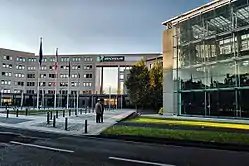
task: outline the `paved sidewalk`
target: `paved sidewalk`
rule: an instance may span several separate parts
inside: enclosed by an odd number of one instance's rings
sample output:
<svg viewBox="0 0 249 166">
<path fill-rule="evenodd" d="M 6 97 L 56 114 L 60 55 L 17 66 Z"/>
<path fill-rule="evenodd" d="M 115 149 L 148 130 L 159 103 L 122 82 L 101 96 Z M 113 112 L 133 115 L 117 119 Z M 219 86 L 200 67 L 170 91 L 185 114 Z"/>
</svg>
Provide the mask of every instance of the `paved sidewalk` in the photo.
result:
<svg viewBox="0 0 249 166">
<path fill-rule="evenodd" d="M 68 130 L 65 130 L 65 118 L 63 118 L 62 114 L 59 114 L 58 120 L 57 118 L 56 121 L 56 125 L 57 126 L 53 127 L 53 120 L 50 120 L 50 124 L 47 124 L 47 116 L 43 114 L 44 115 L 31 115 L 27 116 L 23 115 L 19 115 L 19 117 L 17 117 L 13 114 L 9 114 L 9 118 L 6 118 L 6 113 L 0 113 L 0 127 L 2 126 L 7 127 L 24 129 L 31 130 L 47 132 L 63 134 L 80 136 L 81 135 L 97 135 L 104 130 L 109 127 L 115 124 L 120 120 L 126 117 L 136 111 L 129 109 L 120 109 L 116 110 L 109 110 L 105 111 L 104 118 L 104 123 L 98 123 L 98 125 L 95 121 L 95 114 L 93 113 L 82 113 L 81 115 L 79 111 L 78 116 L 75 116 L 73 111 L 72 116 L 68 116 L 68 112 L 65 117 L 68 117 Z M 85 120 L 87 120 L 88 128 L 87 127 L 88 133 L 85 134 Z"/>
</svg>

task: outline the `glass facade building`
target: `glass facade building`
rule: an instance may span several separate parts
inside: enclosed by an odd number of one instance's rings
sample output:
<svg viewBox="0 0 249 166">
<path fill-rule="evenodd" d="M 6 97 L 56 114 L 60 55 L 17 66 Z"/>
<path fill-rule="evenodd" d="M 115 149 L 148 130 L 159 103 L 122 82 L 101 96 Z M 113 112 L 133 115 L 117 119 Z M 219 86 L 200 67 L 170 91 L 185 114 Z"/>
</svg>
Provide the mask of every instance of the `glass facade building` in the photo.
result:
<svg viewBox="0 0 249 166">
<path fill-rule="evenodd" d="M 249 0 L 225 1 L 218 6 L 216 2 L 210 2 L 208 6 L 203 6 L 200 10 L 207 8 L 203 11 L 197 12 L 190 17 L 183 19 L 179 19 L 173 25 L 171 20 L 167 24 L 168 28 L 173 30 L 173 56 L 173 69 L 174 91 L 177 103 L 176 111 L 178 115 L 193 115 L 222 117 L 245 118 L 249 118 Z M 217 7 L 211 7 L 214 3 Z"/>
</svg>

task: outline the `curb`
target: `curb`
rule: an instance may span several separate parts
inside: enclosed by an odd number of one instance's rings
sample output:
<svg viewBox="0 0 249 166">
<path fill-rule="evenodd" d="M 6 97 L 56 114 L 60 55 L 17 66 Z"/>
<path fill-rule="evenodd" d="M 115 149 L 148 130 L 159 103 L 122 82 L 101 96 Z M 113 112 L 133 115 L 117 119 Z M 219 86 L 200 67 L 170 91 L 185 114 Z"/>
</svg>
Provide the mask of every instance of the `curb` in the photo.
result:
<svg viewBox="0 0 249 166">
<path fill-rule="evenodd" d="M 102 134 L 98 136 L 95 137 L 102 138 L 106 138 L 120 140 L 130 141 L 148 143 L 160 144 L 169 145 L 181 146 L 192 147 L 202 148 L 215 149 L 223 150 L 240 151 L 244 151 L 249 152 L 249 146 L 240 144 L 241 145 L 235 144 L 222 143 L 208 142 L 198 141 L 184 140 L 180 140 L 164 138 L 143 137 L 139 136 L 123 135 L 112 135 Z"/>
</svg>

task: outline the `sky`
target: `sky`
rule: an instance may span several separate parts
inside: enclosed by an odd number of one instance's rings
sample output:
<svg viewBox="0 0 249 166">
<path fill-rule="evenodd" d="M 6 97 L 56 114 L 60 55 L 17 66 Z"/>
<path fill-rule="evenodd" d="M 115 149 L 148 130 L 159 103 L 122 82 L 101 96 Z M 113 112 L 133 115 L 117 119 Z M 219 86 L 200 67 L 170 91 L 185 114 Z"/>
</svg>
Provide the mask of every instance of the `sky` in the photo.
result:
<svg viewBox="0 0 249 166">
<path fill-rule="evenodd" d="M 60 54 L 89 53 L 139 53 L 146 52 L 157 53 L 162 51 L 162 33 L 165 28 L 160 24 L 166 20 L 204 4 L 212 0 L 0 0 L 0 48 L 5 48 L 23 51 L 38 53 L 39 49 L 39 38 L 43 36 L 43 50 L 44 54 L 54 54 L 58 46 Z"/>
</svg>

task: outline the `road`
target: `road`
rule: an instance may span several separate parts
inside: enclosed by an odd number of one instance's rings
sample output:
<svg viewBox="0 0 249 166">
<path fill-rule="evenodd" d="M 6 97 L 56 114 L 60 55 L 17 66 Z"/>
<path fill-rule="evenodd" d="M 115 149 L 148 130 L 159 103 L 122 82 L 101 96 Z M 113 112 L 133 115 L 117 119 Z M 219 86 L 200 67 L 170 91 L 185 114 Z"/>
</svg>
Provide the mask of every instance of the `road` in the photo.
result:
<svg viewBox="0 0 249 166">
<path fill-rule="evenodd" d="M 0 134 L 1 139 L 0 148 L 0 165 L 9 166 L 15 165 L 30 166 L 68 166 L 66 165 L 72 166 L 76 165 L 83 166 L 125 166 L 129 165 L 140 166 L 208 166 L 212 165 L 227 166 L 249 166 L 249 152 L 241 152 L 220 150 L 185 147 L 166 145 L 162 145 L 143 143 L 139 143 L 117 140 L 83 137 L 72 137 L 52 134 L 40 133 L 29 131 L 19 131 L 20 133 L 26 136 L 25 138 L 14 135 L 8 136 Z M 4 132 L 9 131 L 19 133 L 16 130 L 1 128 L 0 132 Z M 27 139 L 30 135 L 33 139 Z M 37 139 L 32 137 L 37 136 Z"/>
</svg>

